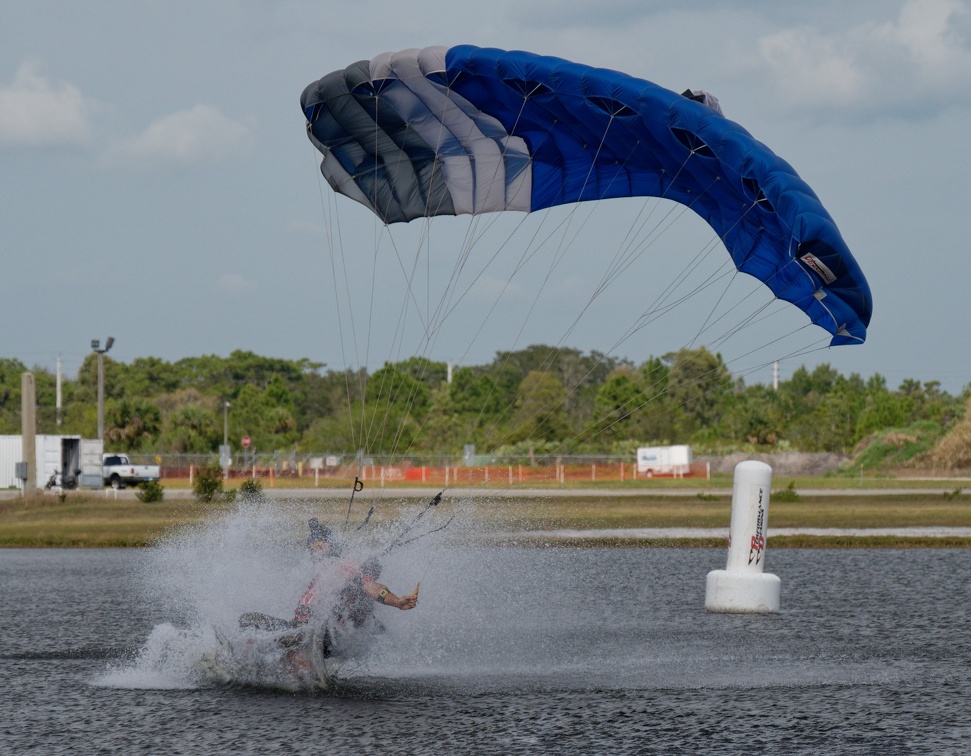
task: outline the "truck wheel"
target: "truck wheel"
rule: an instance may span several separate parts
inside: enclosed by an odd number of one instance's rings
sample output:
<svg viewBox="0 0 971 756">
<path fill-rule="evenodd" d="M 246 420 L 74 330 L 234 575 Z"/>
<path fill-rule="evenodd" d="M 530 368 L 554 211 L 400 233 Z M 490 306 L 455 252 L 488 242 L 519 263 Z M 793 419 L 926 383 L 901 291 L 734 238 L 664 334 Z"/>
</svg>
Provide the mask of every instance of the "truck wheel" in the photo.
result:
<svg viewBox="0 0 971 756">
<path fill-rule="evenodd" d="M 124 485 L 118 474 L 113 474 L 110 479 L 110 485 L 112 489 L 117 490 L 123 489 Z"/>
</svg>

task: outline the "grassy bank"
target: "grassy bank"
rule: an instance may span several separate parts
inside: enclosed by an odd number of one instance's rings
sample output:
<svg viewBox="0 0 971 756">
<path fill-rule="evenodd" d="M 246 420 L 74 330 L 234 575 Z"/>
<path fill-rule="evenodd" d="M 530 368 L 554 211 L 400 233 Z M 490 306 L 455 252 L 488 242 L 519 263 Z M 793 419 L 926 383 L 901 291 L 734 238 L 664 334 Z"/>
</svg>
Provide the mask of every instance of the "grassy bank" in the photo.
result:
<svg viewBox="0 0 971 756">
<path fill-rule="evenodd" d="M 832 475 L 808 477 L 775 475 L 773 484 L 774 488 L 783 488 L 791 484 L 798 490 L 850 490 L 860 488 L 874 490 L 937 489 L 943 491 L 959 489 L 971 490 L 971 478 L 964 476 L 950 476 L 909 470 L 910 477 L 868 474 L 863 479 L 854 475 Z M 675 490 L 704 490 L 714 492 L 732 491 L 734 477 L 730 473 L 717 473 L 706 479 L 701 477 L 678 479 L 660 477 L 651 479 L 639 478 L 635 480 L 587 479 L 572 479 L 563 484 L 554 480 L 530 480 L 528 488 L 555 492 L 564 488 L 641 491 L 647 494 Z M 298 489 L 312 489 L 349 491 L 354 479 L 305 476 L 301 477 L 257 478 L 258 482 L 265 488 Z M 444 487 L 442 481 L 395 481 L 386 484 L 401 489 L 414 488 Z M 506 479 L 500 476 L 487 483 L 480 481 L 476 483 L 452 482 L 450 487 L 493 487 L 499 489 L 507 487 Z M 166 489 L 187 490 L 193 487 L 188 477 L 178 478 L 166 478 L 163 482 Z M 230 478 L 226 483 L 227 488 L 236 488 L 247 478 Z M 369 480 L 365 482 L 369 489 L 381 487 L 379 481 Z"/>
<path fill-rule="evenodd" d="M 20 498 L 0 501 L 0 546 L 70 546 L 99 547 L 142 546 L 152 543 L 170 529 L 203 521 L 218 514 L 218 508 L 204 507 L 194 502 L 178 501 L 145 504 L 136 500 L 116 500 L 94 495 L 67 496 L 63 501 L 53 496 L 40 496 L 27 499 Z"/>
<path fill-rule="evenodd" d="M 512 533 L 531 542 L 553 543 L 541 535 L 543 531 L 690 527 L 727 529 L 730 517 L 730 493 L 700 496 L 665 496 L 663 492 L 621 497 L 563 497 L 551 492 L 549 497 L 460 500 L 444 499 L 441 509 L 454 511 L 459 521 L 472 524 L 484 532 Z M 141 546 L 153 543 L 171 529 L 198 524 L 224 515 L 230 504 L 202 504 L 188 498 L 147 504 L 134 499 L 115 499 L 96 494 L 72 494 L 64 497 L 44 496 L 0 500 L 0 546 Z M 832 528 L 851 529 L 929 527 L 971 527 L 971 501 L 944 492 L 940 494 L 836 495 L 803 496 L 799 502 L 773 501 L 770 508 L 769 531 L 772 547 L 921 546 L 970 547 L 971 538 L 904 538 L 884 536 L 772 536 L 772 528 Z M 582 545 L 708 546 L 725 544 L 723 539 L 582 539 Z M 347 507 L 347 495 L 321 491 L 321 498 L 305 505 L 324 521 L 341 522 Z M 402 504 L 385 500 L 377 502 L 373 522 L 395 518 Z M 367 505 L 361 499 L 354 516 L 363 517 Z M 577 545 L 578 539 L 557 539 L 554 543 Z"/>
<path fill-rule="evenodd" d="M 557 497 L 553 494 L 548 498 L 533 500 L 503 500 L 476 507 L 474 515 L 520 530 L 571 529 L 703 527 L 727 527 L 730 519 L 731 495 L 696 497 L 651 495 L 611 498 L 601 497 Z M 934 494 L 890 494 L 858 496 L 803 496 L 799 502 L 771 502 L 769 517 L 770 527 L 844 528 L 961 527 L 971 526 L 971 501 Z"/>
<path fill-rule="evenodd" d="M 971 548 L 971 539 L 959 537 L 889 536 L 798 536 L 770 536 L 769 543 L 771 549 L 787 548 L 866 549 L 879 548 L 905 549 L 922 548 Z M 636 547 L 643 548 L 726 548 L 726 538 L 670 538 L 658 539 L 636 538 L 564 538 L 521 537 L 504 542 L 548 548 Z"/>
</svg>

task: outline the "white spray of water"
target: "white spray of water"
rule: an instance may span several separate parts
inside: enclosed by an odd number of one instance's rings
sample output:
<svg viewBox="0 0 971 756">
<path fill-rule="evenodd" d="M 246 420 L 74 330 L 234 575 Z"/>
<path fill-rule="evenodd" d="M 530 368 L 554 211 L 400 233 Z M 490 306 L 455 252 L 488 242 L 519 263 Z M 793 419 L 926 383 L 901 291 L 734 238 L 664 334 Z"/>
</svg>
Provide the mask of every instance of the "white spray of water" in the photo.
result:
<svg viewBox="0 0 971 756">
<path fill-rule="evenodd" d="M 166 622 L 155 627 L 146 642 L 133 661 L 112 666 L 95 680 L 94 684 L 107 687 L 139 689 L 178 689 L 195 688 L 204 683 L 204 678 L 197 666 L 199 659 L 215 644 L 215 637 L 209 628 L 199 627 L 188 629 L 180 629 Z"/>
<path fill-rule="evenodd" d="M 142 688 L 192 688 L 209 682 L 199 663 L 217 645 L 216 632 L 230 637 L 239 633 L 239 616 L 252 611 L 289 620 L 316 570 L 305 545 L 308 518 L 316 516 L 312 502 L 245 501 L 229 513 L 202 525 L 173 533 L 148 553 L 133 587 L 149 601 L 159 604 L 170 621 L 157 625 L 133 659 L 110 667 L 95 683 L 113 687 Z M 380 557 L 385 570 L 379 579 L 400 595 L 411 593 L 422 578 L 421 601 L 433 593 L 438 582 L 434 570 L 441 538 L 436 534 Z M 413 645 L 408 635 L 418 624 L 413 616 L 428 612 L 423 605 L 419 611 L 402 612 L 391 607 L 375 607 L 376 616 L 387 628 L 368 655 L 356 666 L 356 673 L 381 676 L 384 671 L 393 675 L 403 654 Z M 358 531 L 354 522 L 347 529 L 328 523 L 340 532 L 343 560 L 360 564 L 368 556 L 382 553 L 422 507 L 406 508 L 397 520 L 376 523 Z M 445 521 L 430 514 L 410 535 L 417 535 Z M 341 673 L 354 673 L 355 667 L 346 667 Z M 323 591 L 336 594 L 337 586 Z"/>
</svg>

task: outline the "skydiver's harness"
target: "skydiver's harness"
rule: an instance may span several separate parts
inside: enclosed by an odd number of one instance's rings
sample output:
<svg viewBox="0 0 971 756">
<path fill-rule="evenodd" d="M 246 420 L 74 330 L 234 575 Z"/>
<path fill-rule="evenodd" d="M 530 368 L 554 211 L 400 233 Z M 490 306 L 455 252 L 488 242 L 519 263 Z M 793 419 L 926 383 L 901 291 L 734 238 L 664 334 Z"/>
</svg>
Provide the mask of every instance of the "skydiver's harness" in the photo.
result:
<svg viewBox="0 0 971 756">
<path fill-rule="evenodd" d="M 354 627 L 359 627 L 368 621 L 373 615 L 373 599 L 363 588 L 363 576 L 359 571 L 340 592 L 337 613 L 337 622 L 349 621 Z"/>
</svg>

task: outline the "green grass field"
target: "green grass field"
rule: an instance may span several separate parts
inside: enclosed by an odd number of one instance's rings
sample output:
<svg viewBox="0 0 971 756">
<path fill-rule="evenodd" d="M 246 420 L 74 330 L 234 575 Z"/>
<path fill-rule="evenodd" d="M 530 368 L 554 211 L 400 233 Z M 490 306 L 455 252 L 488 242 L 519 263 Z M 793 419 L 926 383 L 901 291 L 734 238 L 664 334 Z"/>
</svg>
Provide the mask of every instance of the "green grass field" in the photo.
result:
<svg viewBox="0 0 971 756">
<path fill-rule="evenodd" d="M 512 534 L 516 541 L 538 542 L 541 531 L 565 529 L 575 530 L 691 527 L 728 529 L 730 514 L 730 491 L 699 496 L 664 495 L 663 491 L 632 496 L 558 496 L 552 490 L 548 496 L 498 499 L 477 498 L 454 501 L 446 497 L 441 506 L 480 532 Z M 233 504 L 202 504 L 192 499 L 169 500 L 150 504 L 130 499 L 116 499 L 93 493 L 56 496 L 0 499 L 0 547 L 98 547 L 143 546 L 155 542 L 169 530 L 199 524 L 224 515 Z M 769 534 L 771 546 L 928 546 L 971 547 L 971 539 L 868 536 L 772 536 L 772 528 L 798 527 L 854 529 L 924 527 L 971 527 L 971 499 L 944 491 L 937 493 L 801 496 L 799 501 L 772 501 L 769 512 Z M 306 504 L 324 521 L 342 522 L 347 503 L 347 495 L 321 490 L 320 499 Z M 582 545 L 613 543 L 648 545 L 723 545 L 723 538 L 709 539 L 649 541 L 625 539 L 583 539 Z M 375 522 L 395 518 L 402 506 L 415 505 L 417 499 L 399 501 L 383 500 L 376 502 Z M 580 545 L 579 540 L 556 540 L 558 544 Z M 361 497 L 356 517 L 366 513 Z"/>
</svg>

